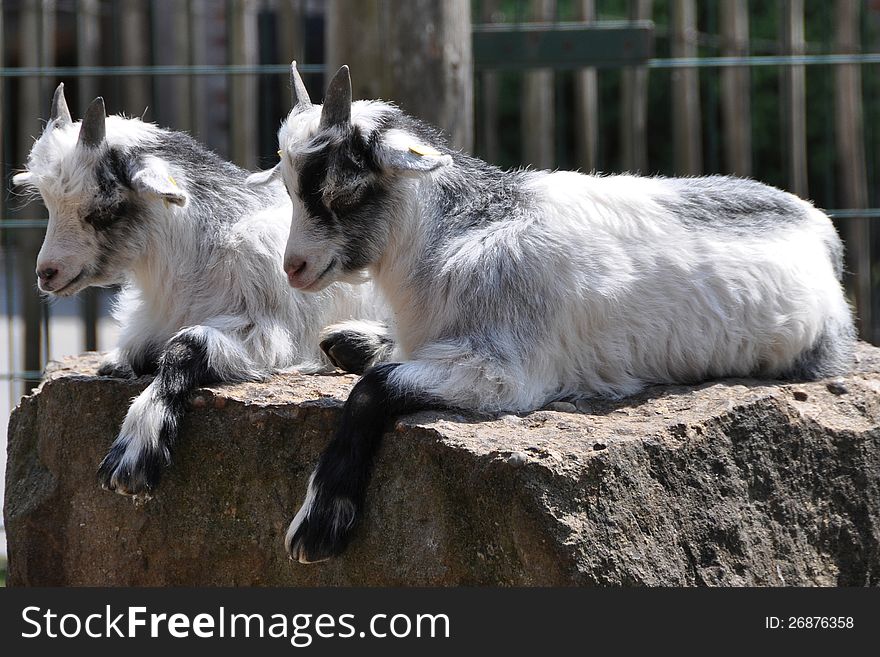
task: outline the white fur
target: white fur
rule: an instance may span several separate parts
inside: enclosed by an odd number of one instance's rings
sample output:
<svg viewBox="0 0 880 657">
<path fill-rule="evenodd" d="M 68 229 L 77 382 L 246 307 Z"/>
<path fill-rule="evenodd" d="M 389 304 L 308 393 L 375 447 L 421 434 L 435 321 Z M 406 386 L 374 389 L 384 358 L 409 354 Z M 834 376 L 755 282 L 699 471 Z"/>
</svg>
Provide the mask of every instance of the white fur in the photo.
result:
<svg viewBox="0 0 880 657">
<path fill-rule="evenodd" d="M 389 171 L 388 185 L 396 201 L 388 216 L 376 217 L 376 234 L 387 225 L 388 239 L 369 272 L 393 309 L 399 354 L 407 361 L 390 373 L 389 384 L 459 407 L 493 411 L 527 411 L 564 396 L 626 396 L 653 382 L 693 382 L 721 376 L 783 376 L 826 331 L 843 342 L 851 339 L 851 317 L 827 244 L 837 239 L 829 218 L 803 200 L 788 200 L 809 218 L 798 224 L 782 223 L 750 235 L 689 225 L 669 208 L 677 203 L 676 191 L 662 180 L 632 176 L 593 176 L 570 172 L 522 172 L 525 210 L 435 239 L 447 219 L 435 213 L 436 176 L 459 176 L 447 155 L 444 160 L 426 166 L 396 159 L 395 166 L 409 171 Z M 338 255 L 334 236 L 317 238 L 298 199 L 287 254 L 320 254 L 327 261 Z M 313 107 L 305 120 L 292 113 L 279 132 L 279 143 L 293 152 L 315 132 L 320 107 Z M 419 137 L 391 128 L 378 147 L 382 154 L 420 141 Z M 281 171 L 295 197 L 296 160 L 284 159 Z M 352 123 L 361 125 L 353 103 Z M 517 283 L 497 282 L 515 275 Z"/>
<path fill-rule="evenodd" d="M 291 204 L 279 187 L 257 193 L 268 199 L 263 208 L 235 216 L 231 222 L 209 221 L 199 190 L 191 187 L 187 164 L 150 155 L 139 158 L 132 176 L 133 191 L 145 205 L 144 230 L 135 243 L 114 244 L 114 262 L 98 277 L 87 278 L 59 292 L 66 296 L 90 285 L 124 284 L 113 311 L 121 326 L 120 342 L 107 360 L 122 367 L 150 350 L 161 352 L 168 341 L 186 335 L 205 341 L 209 366 L 225 381 L 255 380 L 292 367 L 307 373 L 331 368 L 319 348 L 319 331 L 328 324 L 357 318 L 380 319 L 386 312 L 368 284 L 359 287 L 337 282 L 316 295 L 303 295 L 290 290 L 281 265 L 291 217 Z M 90 267 L 100 255 L 100 235 L 81 219 L 97 193 L 94 167 L 106 149 L 154 145 L 177 135 L 132 118 L 107 117 L 107 142 L 100 148 L 82 148 L 77 145 L 80 122 L 56 128 L 51 123 L 31 151 L 27 169 L 16 181 L 37 188 L 50 212 L 49 228 L 38 261 L 62 268 L 65 283 Z M 152 384 L 133 402 L 116 441 L 126 446 L 121 468 L 136 463 L 139 451 L 156 448 L 167 410 Z M 239 206 L 230 201 L 256 193 L 241 186 L 221 190 L 231 209 Z"/>
</svg>

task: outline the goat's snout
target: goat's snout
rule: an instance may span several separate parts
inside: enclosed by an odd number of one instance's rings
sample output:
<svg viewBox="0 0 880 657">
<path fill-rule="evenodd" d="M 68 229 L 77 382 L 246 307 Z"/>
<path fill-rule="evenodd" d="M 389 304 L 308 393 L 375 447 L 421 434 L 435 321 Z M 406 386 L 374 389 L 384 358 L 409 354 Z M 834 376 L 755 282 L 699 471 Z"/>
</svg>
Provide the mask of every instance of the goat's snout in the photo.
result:
<svg viewBox="0 0 880 657">
<path fill-rule="evenodd" d="M 300 257 L 292 257 L 285 260 L 284 267 L 284 271 L 286 272 L 289 284 L 294 287 L 301 287 L 306 277 L 306 273 L 308 268 L 308 261 Z"/>
<path fill-rule="evenodd" d="M 51 282 L 57 276 L 58 272 L 58 268 L 52 265 L 48 265 L 37 269 L 36 273 L 41 283 L 45 284 Z"/>
</svg>

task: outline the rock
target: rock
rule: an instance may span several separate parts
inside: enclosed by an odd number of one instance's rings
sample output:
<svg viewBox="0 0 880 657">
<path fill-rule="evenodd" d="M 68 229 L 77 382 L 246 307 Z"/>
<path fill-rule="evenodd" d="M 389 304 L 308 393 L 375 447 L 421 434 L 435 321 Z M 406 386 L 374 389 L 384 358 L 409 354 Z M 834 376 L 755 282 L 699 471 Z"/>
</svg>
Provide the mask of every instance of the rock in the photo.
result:
<svg viewBox="0 0 880 657">
<path fill-rule="evenodd" d="M 748 380 L 723 380 L 695 386 L 654 387 L 635 397 L 616 402 L 591 400 L 589 415 L 539 411 L 524 415 L 521 422 L 450 412 L 423 412 L 401 419 L 385 438 L 369 491 L 367 515 L 346 554 L 334 561 L 308 566 L 290 562 L 283 549 L 283 535 L 303 496 L 309 476 L 355 377 L 279 375 L 267 382 L 212 387 L 196 392 L 206 403 L 187 411 L 175 460 L 151 500 L 139 503 L 98 488 L 94 471 L 113 439 L 130 400 L 150 379 L 126 380 L 94 376 L 99 357 L 91 353 L 53 366 L 38 391 L 22 400 L 10 419 L 5 516 L 11 585 L 683 585 L 877 585 L 880 581 L 880 349 L 861 345 L 857 370 L 840 382 L 849 392 L 834 395 L 824 382 L 788 384 Z M 807 398 L 795 400 L 795 385 Z"/>
<path fill-rule="evenodd" d="M 561 401 L 555 401 L 548 404 L 544 407 L 544 410 L 548 410 L 565 413 L 577 413 L 577 407 L 573 403 Z"/>
</svg>

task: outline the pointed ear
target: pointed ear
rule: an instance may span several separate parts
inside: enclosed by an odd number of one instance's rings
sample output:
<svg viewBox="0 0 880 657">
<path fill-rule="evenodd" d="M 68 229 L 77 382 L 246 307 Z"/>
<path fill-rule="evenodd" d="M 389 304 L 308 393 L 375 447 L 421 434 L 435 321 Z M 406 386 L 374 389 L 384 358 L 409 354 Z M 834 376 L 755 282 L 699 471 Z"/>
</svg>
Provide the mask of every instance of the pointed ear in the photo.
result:
<svg viewBox="0 0 880 657">
<path fill-rule="evenodd" d="M 430 172 L 453 163 L 451 155 L 438 150 L 412 134 L 399 130 L 389 130 L 383 137 L 378 156 L 383 167 L 392 171 L 396 171 L 405 175 L 417 175 Z"/>
<path fill-rule="evenodd" d="M 33 173 L 29 171 L 24 171 L 14 175 L 12 178 L 12 182 L 14 186 L 25 186 L 33 183 Z"/>
<path fill-rule="evenodd" d="M 245 184 L 248 186 L 262 186 L 268 184 L 281 176 L 281 167 L 280 163 L 268 170 L 260 171 L 252 174 L 246 179 Z"/>
<path fill-rule="evenodd" d="M 147 195 L 154 195 L 162 198 L 167 203 L 171 203 L 183 207 L 188 203 L 189 197 L 186 191 L 182 188 L 171 174 L 167 163 L 162 159 L 155 157 L 147 157 L 139 168 L 134 171 L 131 178 L 132 186 L 137 192 Z"/>
</svg>

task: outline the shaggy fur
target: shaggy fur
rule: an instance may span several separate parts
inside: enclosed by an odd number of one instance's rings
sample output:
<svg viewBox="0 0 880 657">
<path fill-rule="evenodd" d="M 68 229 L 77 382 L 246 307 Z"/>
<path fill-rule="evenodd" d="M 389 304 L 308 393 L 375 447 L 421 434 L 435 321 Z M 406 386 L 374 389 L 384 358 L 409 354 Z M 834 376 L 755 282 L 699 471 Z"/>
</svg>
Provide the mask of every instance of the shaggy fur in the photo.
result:
<svg viewBox="0 0 880 657">
<path fill-rule="evenodd" d="M 249 173 L 223 160 L 186 135 L 120 116 L 103 117 L 103 101 L 94 112 L 104 124 L 105 138 L 95 146 L 80 140 L 81 123 L 55 113 L 30 153 L 26 171 L 15 176 L 15 183 L 37 189 L 50 212 L 49 227 L 37 261 L 40 288 L 50 295 L 69 296 L 90 285 L 123 284 L 114 313 L 121 325 L 120 344 L 100 370 L 104 374 L 122 375 L 156 373 L 156 378 L 131 405 L 119 435 L 98 473 L 103 485 L 124 494 L 150 493 L 169 461 L 187 396 L 194 387 L 211 382 L 257 380 L 284 368 L 312 372 L 332 367 L 319 348 L 319 333 L 326 325 L 347 320 L 383 318 L 385 312 L 368 285 L 333 284 L 316 295 L 292 294 L 281 266 L 291 213 L 291 202 L 278 182 L 256 190 L 244 184 Z"/>
<path fill-rule="evenodd" d="M 337 432 L 327 452 L 344 456 L 342 465 L 322 457 L 311 482 L 307 502 L 288 531 L 288 549 L 303 562 L 326 558 L 342 550 L 363 500 L 365 473 L 386 422 L 398 411 L 436 404 L 493 412 L 527 412 L 559 398 L 630 395 L 653 383 L 691 383 L 724 376 L 814 378 L 843 373 L 851 363 L 855 337 L 850 310 L 840 284 L 842 246 L 827 216 L 805 201 L 754 181 L 722 177 L 679 179 L 586 175 L 572 172 L 504 171 L 449 148 L 438 133 L 387 103 L 352 100 L 345 66 L 331 84 L 323 108 L 303 101 L 280 128 L 281 172 L 293 199 L 293 220 L 285 257 L 292 286 L 315 291 L 366 267 L 393 308 L 397 343 L 394 364 L 384 365 L 346 405 L 347 420 Z M 344 509 L 347 517 L 338 520 L 335 509 Z"/>
</svg>

